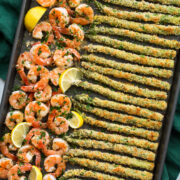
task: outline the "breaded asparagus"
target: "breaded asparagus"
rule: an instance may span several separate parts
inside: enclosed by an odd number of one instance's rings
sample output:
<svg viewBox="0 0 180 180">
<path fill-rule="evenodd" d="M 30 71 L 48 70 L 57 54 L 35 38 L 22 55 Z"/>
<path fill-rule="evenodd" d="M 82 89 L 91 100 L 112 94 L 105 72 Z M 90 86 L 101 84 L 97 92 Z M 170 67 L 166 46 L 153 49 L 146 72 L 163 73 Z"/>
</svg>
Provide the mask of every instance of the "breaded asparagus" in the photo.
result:
<svg viewBox="0 0 180 180">
<path fill-rule="evenodd" d="M 123 102 L 132 104 L 137 105 L 142 107 L 151 108 L 162 110 L 165 110 L 167 107 L 167 103 L 164 101 L 160 100 L 156 100 L 144 98 L 131 96 L 120 92 L 115 92 L 115 91 L 97 84 L 90 83 L 86 81 L 78 81 L 75 85 L 78 87 L 80 87 L 87 90 L 90 90 L 97 93 L 114 100 L 119 102 Z"/>
<path fill-rule="evenodd" d="M 119 81 L 114 80 L 108 77 L 103 75 L 96 72 L 94 72 L 87 70 L 80 68 L 82 69 L 80 69 L 84 76 L 88 79 L 92 79 L 108 86 L 120 91 L 127 93 L 133 94 L 138 96 L 147 97 L 145 98 L 160 99 L 167 99 L 167 93 L 163 91 L 153 90 L 151 90 L 147 88 L 142 88 L 138 86 L 132 84 L 126 83 Z"/>
<path fill-rule="evenodd" d="M 165 14 L 178 15 L 176 16 L 180 15 L 180 8 L 177 7 L 164 5 L 151 3 L 145 1 L 141 1 L 131 0 L 132 1 L 126 0 L 102 0 L 102 1 L 113 4 L 117 5 L 131 8 L 140 10 L 145 11 L 155 12 L 160 13 L 158 12 Z M 157 0 L 160 1 L 162 0 Z"/>
<path fill-rule="evenodd" d="M 180 25 L 180 17 L 163 14 L 157 13 L 144 12 L 128 11 L 124 10 L 120 10 L 104 5 L 97 1 L 95 1 L 96 6 L 98 7 L 101 12 L 109 16 L 113 16 L 118 18 L 120 19 L 135 20 L 139 21 L 152 22 L 160 24 L 167 24 Z M 150 0 L 152 1 L 154 0 Z"/>
<path fill-rule="evenodd" d="M 180 6 L 180 1 L 178 0 L 147 0 L 149 1 L 156 2 L 154 3 L 158 2 L 162 4 L 173 5 Z"/>
<path fill-rule="evenodd" d="M 125 79 L 131 82 L 133 81 L 138 83 L 143 84 L 150 86 L 151 86 L 162 89 L 169 90 L 170 90 L 171 84 L 165 81 L 164 81 L 154 78 L 150 78 L 145 76 L 141 76 L 134 74 L 110 68 L 107 68 L 93 64 L 92 64 L 88 62 L 82 62 L 81 65 L 82 67 L 91 71 L 92 71 L 107 75 L 110 75 L 116 78 L 120 78 Z"/>
<path fill-rule="evenodd" d="M 85 150 L 79 149 L 70 149 L 67 154 L 68 156 L 75 157 L 82 157 L 92 159 L 97 159 L 109 162 L 118 164 L 127 165 L 130 167 L 133 167 L 145 169 L 149 171 L 152 171 L 154 168 L 154 163 L 143 160 L 140 160 L 136 158 L 132 158 L 127 156 L 116 155 L 108 153 L 106 153 L 98 151 Z"/>
<path fill-rule="evenodd" d="M 115 69 L 127 71 L 134 73 L 137 73 L 147 75 L 152 75 L 157 77 L 170 78 L 172 75 L 173 74 L 171 70 L 162 69 L 150 67 L 148 67 L 132 64 L 124 63 L 113 61 L 112 60 L 101 57 L 91 54 L 89 55 L 83 55 L 81 56 L 81 60 L 90 61 L 88 62 L 96 63 L 102 65 L 106 67 L 110 67 Z M 151 80 L 147 79 L 148 82 Z M 171 86 L 169 85 L 167 84 L 167 86 Z M 154 79 L 153 81 L 155 81 Z M 158 81 L 157 82 L 158 84 Z"/>
<path fill-rule="evenodd" d="M 86 46 L 84 46 L 84 50 L 88 51 L 86 52 L 95 53 L 93 52 L 101 53 L 115 57 L 121 59 L 135 63 L 152 66 L 157 66 L 169 68 L 173 68 L 174 66 L 174 60 L 166 59 L 155 58 L 147 56 L 141 55 L 139 55 L 131 53 L 121 50 L 112 48 L 107 46 L 97 45 L 90 44 Z"/>
<path fill-rule="evenodd" d="M 178 26 L 172 26 L 152 24 L 144 24 L 137 22 L 130 21 L 116 18 L 111 16 L 108 16 L 96 15 L 94 18 L 95 21 L 99 23 L 103 23 L 116 27 L 128 29 L 140 32 L 143 32 L 152 34 L 169 35 L 179 35 L 180 33 L 180 27 Z M 129 2 L 131 2 L 130 0 Z"/>
<path fill-rule="evenodd" d="M 99 43 L 115 48 L 122 50 L 125 50 L 133 52 L 140 54 L 144 54 L 145 55 L 157 57 L 164 58 L 174 59 L 176 56 L 176 51 L 174 50 L 163 49 L 151 47 L 152 46 L 137 45 L 139 44 L 129 42 L 127 41 L 123 41 L 111 38 L 106 36 L 98 35 L 86 35 L 86 39 L 87 37 L 90 41 Z"/>
<path fill-rule="evenodd" d="M 82 103 L 91 104 L 89 105 L 98 106 L 104 108 L 106 108 L 120 111 L 125 112 L 129 114 L 136 115 L 150 119 L 153 119 L 158 121 L 162 121 L 164 116 L 161 114 L 157 112 L 153 111 L 147 109 L 132 105 L 128 105 L 120 103 L 114 102 L 115 101 L 104 100 L 96 97 L 92 98 L 87 94 L 80 94 L 75 96 L 75 99 L 81 102 Z"/>
<path fill-rule="evenodd" d="M 74 158 L 66 156 L 65 155 L 65 159 L 71 163 L 73 164 L 77 164 L 84 167 L 94 170 L 101 171 L 107 173 L 109 173 L 115 175 L 120 175 L 124 177 L 131 177 L 136 179 L 147 180 L 151 180 L 153 176 L 153 174 L 149 172 L 146 171 L 136 170 L 124 167 L 120 165 L 111 164 L 102 162 L 99 162 L 95 160 L 93 160 L 82 158 Z"/>
<path fill-rule="evenodd" d="M 133 146 L 129 146 L 120 144 L 116 144 L 108 142 L 92 140 L 90 139 L 86 139 L 80 140 L 82 139 L 76 139 L 68 137 L 64 138 L 66 139 L 68 143 L 76 145 L 82 147 L 97 149 L 112 151 L 120 153 L 122 153 L 130 155 L 151 161 L 154 161 L 155 159 L 155 153 L 154 153 L 150 151 L 139 148 Z"/>
</svg>

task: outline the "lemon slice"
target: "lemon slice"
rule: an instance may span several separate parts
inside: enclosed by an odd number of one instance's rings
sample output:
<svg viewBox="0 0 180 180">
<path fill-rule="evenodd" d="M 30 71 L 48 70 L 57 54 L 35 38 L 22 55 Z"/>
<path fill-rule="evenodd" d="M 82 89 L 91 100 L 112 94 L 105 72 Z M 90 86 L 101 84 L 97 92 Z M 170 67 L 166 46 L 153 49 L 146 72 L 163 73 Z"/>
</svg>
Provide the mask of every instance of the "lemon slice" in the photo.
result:
<svg viewBox="0 0 180 180">
<path fill-rule="evenodd" d="M 14 145 L 15 146 L 18 148 L 20 148 L 22 145 L 22 143 L 26 136 L 28 132 L 31 125 L 32 124 L 24 122 L 22 123 L 17 124 L 13 130 L 12 130 L 11 134 L 11 138 L 12 142 Z"/>
<path fill-rule="evenodd" d="M 31 8 L 26 14 L 24 19 L 24 23 L 26 28 L 29 32 L 31 32 L 39 21 L 46 11 L 47 9 L 40 6 L 36 6 L 38 7 Z"/>
<path fill-rule="evenodd" d="M 78 113 L 74 111 L 72 111 L 72 118 L 70 119 L 68 119 L 70 127 L 74 129 L 76 129 L 82 127 L 82 126 L 84 122 L 84 121 L 81 115 Z"/>
<path fill-rule="evenodd" d="M 42 174 L 39 168 L 35 166 L 33 166 L 29 175 L 28 180 L 42 180 Z"/>
<path fill-rule="evenodd" d="M 59 81 L 59 85 L 63 93 L 65 93 L 74 83 L 78 82 L 81 78 L 81 73 L 79 69 L 77 68 L 70 68 L 68 69 L 61 74 Z"/>
</svg>

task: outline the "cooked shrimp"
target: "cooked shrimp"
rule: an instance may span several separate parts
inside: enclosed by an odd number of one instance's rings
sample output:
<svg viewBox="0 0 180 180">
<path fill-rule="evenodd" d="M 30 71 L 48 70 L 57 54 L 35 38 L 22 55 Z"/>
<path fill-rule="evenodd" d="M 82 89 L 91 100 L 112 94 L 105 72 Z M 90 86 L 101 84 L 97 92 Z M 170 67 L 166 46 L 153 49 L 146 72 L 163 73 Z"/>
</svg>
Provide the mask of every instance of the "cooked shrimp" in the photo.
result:
<svg viewBox="0 0 180 180">
<path fill-rule="evenodd" d="M 52 90 L 51 86 L 47 85 L 42 91 L 39 91 L 35 92 L 34 96 L 36 100 L 36 101 L 45 102 L 51 99 L 52 95 Z"/>
<path fill-rule="evenodd" d="M 68 0 L 68 3 L 71 8 L 75 8 L 80 5 L 81 1 L 82 0 Z"/>
<path fill-rule="evenodd" d="M 23 82 L 27 85 L 29 85 L 29 81 L 28 80 L 25 72 L 25 68 L 28 69 L 32 68 L 31 67 L 34 63 L 29 52 L 25 52 L 21 54 L 20 55 L 18 59 L 16 67 L 17 71 L 19 74 Z"/>
<path fill-rule="evenodd" d="M 30 123 L 31 123 L 33 127 L 40 128 L 38 127 L 45 128 L 46 128 L 48 124 L 41 122 L 42 118 L 46 116 L 47 115 L 49 111 L 49 107 L 43 103 L 42 102 L 34 101 L 32 102 L 31 102 L 26 106 L 25 111 L 25 120 Z"/>
<path fill-rule="evenodd" d="M 17 164 L 12 167 L 8 172 L 8 180 L 22 180 L 22 178 L 25 179 L 23 175 L 23 177 L 21 176 L 20 175 L 27 172 L 27 171 L 31 171 L 32 167 L 32 165 L 28 163 L 24 163 L 26 164 L 21 165 L 23 164 Z"/>
<path fill-rule="evenodd" d="M 38 39 L 42 39 L 43 37 L 43 32 L 44 32 L 46 33 L 45 38 L 45 40 L 44 40 L 47 45 L 51 44 L 51 42 L 52 44 L 54 40 L 54 36 L 52 31 L 52 27 L 50 23 L 43 21 L 44 22 L 40 22 L 39 25 L 38 23 L 34 29 L 32 34 L 33 38 Z"/>
<path fill-rule="evenodd" d="M 62 28 L 66 28 L 64 27 L 69 24 L 69 17 L 68 13 L 66 9 L 62 7 L 57 7 L 59 8 L 54 8 L 50 11 L 49 16 L 49 20 L 52 26 L 58 26 Z"/>
<path fill-rule="evenodd" d="M 46 171 L 49 172 L 55 172 L 52 174 L 56 177 L 58 177 L 65 171 L 66 167 L 65 161 L 63 160 L 61 156 L 57 155 L 51 155 L 47 157 L 44 162 L 44 166 Z"/>
<path fill-rule="evenodd" d="M 36 0 L 38 4 L 39 3 L 41 6 L 46 7 L 51 7 L 55 5 L 56 1 L 57 0 Z"/>
<path fill-rule="evenodd" d="M 39 44 L 35 44 L 34 47 L 33 45 L 30 51 L 31 54 L 34 62 L 36 64 L 44 66 L 48 66 L 52 63 L 51 52 L 48 46 L 45 44 L 37 43 Z"/>
<path fill-rule="evenodd" d="M 56 50 L 53 57 L 53 58 L 56 65 L 57 66 L 63 69 L 68 68 L 66 67 L 71 67 L 73 64 L 73 60 L 80 60 L 80 55 L 78 51 L 74 49 L 70 48 L 64 48 L 66 49 Z"/>
<path fill-rule="evenodd" d="M 60 135 L 66 133 L 69 129 L 69 124 L 67 120 L 63 117 L 60 116 L 54 117 L 52 113 L 52 116 L 50 113 L 48 119 L 47 125 L 48 123 L 48 128 L 57 135 Z"/>
<path fill-rule="evenodd" d="M 30 163 L 32 160 L 35 155 L 36 157 L 35 163 L 37 167 L 40 167 L 41 158 L 41 154 L 36 148 L 31 145 L 24 145 L 26 146 L 22 146 L 18 151 L 17 156 L 19 161 L 26 163 Z"/>
<path fill-rule="evenodd" d="M 25 92 L 21 91 L 16 91 L 12 92 L 12 93 L 9 99 L 9 101 L 10 105 L 15 109 L 19 109 L 17 110 L 24 108 L 26 104 L 27 98 L 27 94 Z"/>
<path fill-rule="evenodd" d="M 18 111 L 12 111 L 8 113 L 6 117 L 5 122 L 6 126 L 11 130 L 15 127 L 16 123 L 19 123 L 23 121 L 24 120 L 24 116 L 22 112 Z"/>
<path fill-rule="evenodd" d="M 49 71 L 48 69 L 44 67 L 39 65 L 40 66 L 32 66 L 30 70 L 29 71 L 27 76 L 29 80 L 33 83 L 35 84 L 31 84 L 27 86 L 22 86 L 21 89 L 26 92 L 37 92 L 42 90 L 46 87 L 47 87 L 49 80 Z M 40 80 L 37 82 L 36 82 L 39 76 L 40 76 Z"/>
<path fill-rule="evenodd" d="M 11 140 L 11 136 L 10 133 L 8 133 L 3 136 L 3 141 L 0 142 L 0 150 L 3 155 L 13 160 L 17 160 L 17 158 L 14 154 L 10 153 L 9 149 L 10 150 L 11 147 L 11 150 L 16 150 L 16 149 L 13 145 Z"/>
<path fill-rule="evenodd" d="M 66 47 L 73 48 L 78 48 L 81 44 L 84 39 L 84 32 L 80 26 L 76 24 L 73 24 L 71 25 L 67 28 L 63 28 L 53 27 L 53 29 L 55 33 L 56 37 L 60 43 L 63 43 Z M 61 34 L 66 34 L 74 37 L 73 38 L 72 40 L 66 38 Z"/>
<path fill-rule="evenodd" d="M 76 7 L 75 11 L 76 15 L 76 18 L 70 18 L 71 23 L 75 23 L 77 24 L 84 25 L 91 24 L 93 22 L 94 18 L 94 12 L 92 8 L 93 7 L 88 6 L 90 5 L 85 4 L 81 4 L 77 7 Z"/>
<path fill-rule="evenodd" d="M 54 86 L 58 86 L 59 85 L 59 81 L 60 75 L 66 70 L 61 68 L 57 67 L 59 68 L 56 68 L 50 71 L 50 79 L 52 83 Z"/>
<path fill-rule="evenodd" d="M 69 97 L 63 94 L 56 94 L 58 95 L 54 95 L 51 99 L 51 105 L 54 107 L 58 108 L 58 115 L 66 115 L 70 112 L 71 106 L 72 105 L 71 101 Z"/>
<path fill-rule="evenodd" d="M 43 180 L 56 180 L 56 177 L 54 175 L 50 174 L 46 174 L 43 178 Z"/>
<path fill-rule="evenodd" d="M 55 138 L 53 141 L 52 149 L 55 151 L 63 151 L 63 153 L 64 155 L 67 151 L 68 153 L 69 147 L 69 146 L 66 141 L 60 138 Z"/>
<path fill-rule="evenodd" d="M 0 178 L 3 179 L 7 179 L 8 178 L 7 175 L 9 170 L 13 165 L 13 161 L 11 159 L 7 158 L 1 158 L 0 161 Z"/>
</svg>

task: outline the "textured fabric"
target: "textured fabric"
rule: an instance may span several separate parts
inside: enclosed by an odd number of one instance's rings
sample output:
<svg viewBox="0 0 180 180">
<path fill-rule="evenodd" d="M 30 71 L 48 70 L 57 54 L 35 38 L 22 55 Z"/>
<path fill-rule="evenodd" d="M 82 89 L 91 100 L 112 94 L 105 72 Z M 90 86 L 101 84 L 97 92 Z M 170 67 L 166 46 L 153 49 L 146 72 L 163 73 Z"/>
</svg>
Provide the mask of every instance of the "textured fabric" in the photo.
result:
<svg viewBox="0 0 180 180">
<path fill-rule="evenodd" d="M 18 20 L 18 17 L 22 0 L 0 0 L 0 53 L 0 78 L 1 78 L 5 79 L 7 71 L 9 59 L 11 52 L 12 45 L 15 33 Z M 180 171 L 180 154 L 179 156 L 180 150 L 180 95 L 179 97 L 178 105 L 177 107 L 174 124 L 172 133 L 169 144 L 167 156 L 162 179 L 165 180 L 175 180 L 178 175 Z"/>
</svg>

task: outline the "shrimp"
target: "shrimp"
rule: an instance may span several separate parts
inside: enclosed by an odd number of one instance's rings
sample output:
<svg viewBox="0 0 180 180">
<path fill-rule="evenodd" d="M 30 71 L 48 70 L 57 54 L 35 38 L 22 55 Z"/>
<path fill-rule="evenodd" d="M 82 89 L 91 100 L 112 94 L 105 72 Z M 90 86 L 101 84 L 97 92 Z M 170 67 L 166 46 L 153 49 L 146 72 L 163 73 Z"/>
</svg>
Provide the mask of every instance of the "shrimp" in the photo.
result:
<svg viewBox="0 0 180 180">
<path fill-rule="evenodd" d="M 10 95 L 9 102 L 10 104 L 13 108 L 18 110 L 24 108 L 26 105 L 27 98 L 27 94 L 25 92 L 21 91 L 14 91 L 13 93 L 12 91 L 11 97 Z"/>
<path fill-rule="evenodd" d="M 69 15 L 73 15 L 74 13 L 73 9 L 72 11 L 67 2 L 67 0 L 58 0 L 59 4 L 58 2 L 59 7 L 62 7 L 66 9 Z"/>
<path fill-rule="evenodd" d="M 58 94 L 53 96 L 52 95 L 51 101 L 51 105 L 57 109 L 58 113 L 58 115 L 63 115 L 63 116 L 67 115 L 70 111 L 72 105 L 71 101 L 69 97 L 63 94 Z"/>
<path fill-rule="evenodd" d="M 8 180 L 22 180 L 22 178 L 25 179 L 25 177 L 20 176 L 22 173 L 26 173 L 27 171 L 31 171 L 32 167 L 32 165 L 28 163 L 24 163 L 26 164 L 17 164 L 12 167 L 8 172 Z"/>
<path fill-rule="evenodd" d="M 47 124 L 49 129 L 57 135 L 60 135 L 66 133 L 69 129 L 69 124 L 68 122 L 64 117 L 58 116 L 54 118 L 54 116 L 50 114 L 49 115 Z"/>
<path fill-rule="evenodd" d="M 92 8 L 93 7 L 88 6 L 90 5 L 85 4 L 81 4 L 77 7 L 76 7 L 75 11 L 76 15 L 76 18 L 70 18 L 70 22 L 72 23 L 81 24 L 79 25 L 84 25 L 91 24 L 94 20 L 94 12 Z"/>
<path fill-rule="evenodd" d="M 46 7 L 51 7 L 55 5 L 56 1 L 57 0 L 36 0 L 38 4 L 39 3 L 41 6 Z"/>
<path fill-rule="evenodd" d="M 30 51 L 31 54 L 33 59 L 34 63 L 38 65 L 47 66 L 51 65 L 52 61 L 51 54 L 51 52 L 49 48 L 46 44 L 37 43 L 36 45 L 35 43 L 34 47 L 33 45 Z"/>
<path fill-rule="evenodd" d="M 68 3 L 71 8 L 75 8 L 80 5 L 81 1 L 82 0 L 68 0 Z"/>
<path fill-rule="evenodd" d="M 26 146 L 22 146 L 18 151 L 17 156 L 19 161 L 26 163 L 30 163 L 32 160 L 35 155 L 36 157 L 35 163 L 37 167 L 40 167 L 41 158 L 41 154 L 36 148 L 31 145 L 24 145 Z"/>
<path fill-rule="evenodd" d="M 78 48 L 81 44 L 84 39 L 84 32 L 80 26 L 76 24 L 73 24 L 71 25 L 67 28 L 63 28 L 53 27 L 54 32 L 55 32 L 56 37 L 60 43 L 63 43 L 66 47 L 73 48 Z M 66 34 L 72 36 L 73 36 L 73 40 L 65 38 L 62 34 Z"/>
<path fill-rule="evenodd" d="M 54 175 L 50 174 L 46 174 L 43 178 L 43 180 L 56 180 L 56 177 Z"/>
<path fill-rule="evenodd" d="M 47 157 L 44 162 L 44 167 L 47 172 L 55 172 L 52 174 L 56 177 L 58 177 L 65 171 L 66 167 L 65 161 L 63 160 L 61 156 L 57 155 L 51 155 Z M 56 167 L 57 165 L 57 169 Z"/>
<path fill-rule="evenodd" d="M 11 159 L 7 158 L 1 158 L 0 161 L 0 178 L 3 179 L 7 179 L 8 178 L 7 175 L 9 170 L 13 165 L 13 161 Z"/>
<path fill-rule="evenodd" d="M 14 154 L 10 153 L 9 149 L 10 151 L 10 149 L 12 150 L 16 150 L 16 149 L 13 144 L 11 140 L 11 136 L 10 133 L 8 133 L 4 135 L 2 139 L 4 140 L 0 142 L 0 150 L 3 155 L 11 159 L 16 161 L 17 159 L 17 158 Z"/>
<path fill-rule="evenodd" d="M 49 16 L 49 20 L 52 26 L 58 26 L 62 28 L 65 28 L 66 25 L 68 25 L 70 20 L 69 17 L 68 13 L 66 9 L 62 7 L 57 7 L 59 8 L 54 8 L 50 11 Z"/>
<path fill-rule="evenodd" d="M 52 83 L 54 86 L 58 86 L 59 84 L 59 80 L 60 76 L 65 70 L 66 69 L 62 69 L 58 67 L 50 71 L 50 79 Z"/>
<path fill-rule="evenodd" d="M 11 130 L 15 127 L 16 123 L 19 123 L 23 121 L 24 119 L 24 114 L 22 112 L 18 111 L 12 111 L 8 113 L 6 117 L 5 122 L 6 126 Z"/>
<path fill-rule="evenodd" d="M 45 38 L 45 43 L 48 45 L 52 43 L 53 43 L 54 39 L 54 36 L 52 31 L 52 27 L 50 23 L 43 21 L 44 22 L 40 22 L 39 25 L 38 23 L 34 29 L 32 34 L 33 38 L 38 39 L 42 39 L 43 37 L 43 32 L 44 32 L 46 33 Z"/>
<path fill-rule="evenodd" d="M 73 60 L 80 60 L 80 55 L 78 51 L 74 49 L 70 48 L 66 48 L 61 50 L 56 50 L 53 57 L 54 61 L 56 65 L 57 66 L 64 69 L 68 67 L 74 66 L 73 65 Z"/>
<path fill-rule="evenodd" d="M 26 92 L 37 92 L 42 90 L 48 85 L 49 79 L 49 71 L 48 69 L 44 67 L 39 65 L 40 66 L 32 66 L 27 76 L 29 80 L 33 83 L 35 84 L 31 84 L 27 86 L 22 86 L 21 89 Z M 40 80 L 37 82 L 36 82 L 39 76 L 40 76 Z"/>
<path fill-rule="evenodd" d="M 39 91 L 35 92 L 34 96 L 36 100 L 36 101 L 45 102 L 51 99 L 52 95 L 52 90 L 51 86 L 47 85 L 42 91 Z"/>
<path fill-rule="evenodd" d="M 21 54 L 20 55 L 18 59 L 16 67 L 17 71 L 19 74 L 23 82 L 27 85 L 29 85 L 29 82 L 25 72 L 25 68 L 28 69 L 30 69 L 33 64 L 34 64 L 30 54 L 29 52 L 25 52 Z"/>
<path fill-rule="evenodd" d="M 36 101 L 32 101 L 34 102 L 31 102 L 26 106 L 25 111 L 25 120 L 30 123 L 31 123 L 33 127 L 40 128 L 38 127 L 45 128 L 46 128 L 48 124 L 41 122 L 42 118 L 46 116 L 47 115 L 49 111 L 49 107 L 47 107 L 44 103 Z"/>
</svg>

